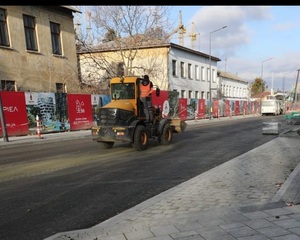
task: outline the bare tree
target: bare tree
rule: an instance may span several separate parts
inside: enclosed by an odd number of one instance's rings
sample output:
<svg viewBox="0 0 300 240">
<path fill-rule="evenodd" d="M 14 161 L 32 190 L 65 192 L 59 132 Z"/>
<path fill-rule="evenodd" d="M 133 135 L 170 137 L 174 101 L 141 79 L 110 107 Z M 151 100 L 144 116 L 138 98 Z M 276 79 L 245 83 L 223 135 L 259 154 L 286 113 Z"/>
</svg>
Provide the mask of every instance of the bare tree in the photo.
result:
<svg viewBox="0 0 300 240">
<path fill-rule="evenodd" d="M 91 18 L 94 28 L 94 38 L 92 46 L 82 35 L 78 35 L 77 42 L 80 47 L 78 52 L 80 56 L 82 76 L 82 81 L 98 84 L 102 83 L 106 84 L 108 79 L 115 76 L 124 75 L 148 75 L 155 78 L 159 71 L 166 76 L 167 71 L 159 68 L 162 66 L 161 60 L 154 53 L 142 56 L 141 49 L 151 46 L 155 46 L 166 43 L 170 38 L 170 33 L 175 31 L 168 31 L 173 28 L 169 21 L 170 7 L 164 6 L 94 6 L 89 8 L 91 9 Z M 114 54 L 106 54 L 109 52 Z"/>
</svg>

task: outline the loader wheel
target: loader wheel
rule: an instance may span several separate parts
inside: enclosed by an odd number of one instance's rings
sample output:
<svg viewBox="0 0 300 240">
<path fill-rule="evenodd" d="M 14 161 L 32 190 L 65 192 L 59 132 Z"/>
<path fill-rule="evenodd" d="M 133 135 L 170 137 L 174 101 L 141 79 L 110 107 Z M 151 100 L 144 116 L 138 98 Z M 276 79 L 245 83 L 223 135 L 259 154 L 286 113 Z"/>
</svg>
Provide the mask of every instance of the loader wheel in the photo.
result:
<svg viewBox="0 0 300 240">
<path fill-rule="evenodd" d="M 134 149 L 139 151 L 146 150 L 148 146 L 148 137 L 146 129 L 143 125 L 138 125 L 135 130 L 134 137 L 134 139 L 132 145 Z"/>
<path fill-rule="evenodd" d="M 173 130 L 169 124 L 166 124 L 163 129 L 162 131 L 162 135 L 160 137 L 160 144 L 163 145 L 168 145 L 172 142 L 173 136 Z"/>
<path fill-rule="evenodd" d="M 103 149 L 109 149 L 113 147 L 114 143 L 115 142 L 98 142 Z"/>
</svg>

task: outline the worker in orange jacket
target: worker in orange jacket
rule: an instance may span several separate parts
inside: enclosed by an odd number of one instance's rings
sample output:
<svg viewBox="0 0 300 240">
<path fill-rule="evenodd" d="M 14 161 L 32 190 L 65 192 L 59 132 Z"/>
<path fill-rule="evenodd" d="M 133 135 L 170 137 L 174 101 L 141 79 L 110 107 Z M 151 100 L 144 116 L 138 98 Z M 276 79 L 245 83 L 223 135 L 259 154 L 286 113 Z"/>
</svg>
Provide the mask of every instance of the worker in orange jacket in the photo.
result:
<svg viewBox="0 0 300 240">
<path fill-rule="evenodd" d="M 150 123 L 153 119 L 152 105 L 152 101 L 151 94 L 153 88 L 153 84 L 150 80 L 148 75 L 144 75 L 144 77 L 141 83 L 140 88 L 140 97 L 141 101 L 143 104 L 143 109 L 146 117 L 146 121 L 150 121 Z"/>
</svg>

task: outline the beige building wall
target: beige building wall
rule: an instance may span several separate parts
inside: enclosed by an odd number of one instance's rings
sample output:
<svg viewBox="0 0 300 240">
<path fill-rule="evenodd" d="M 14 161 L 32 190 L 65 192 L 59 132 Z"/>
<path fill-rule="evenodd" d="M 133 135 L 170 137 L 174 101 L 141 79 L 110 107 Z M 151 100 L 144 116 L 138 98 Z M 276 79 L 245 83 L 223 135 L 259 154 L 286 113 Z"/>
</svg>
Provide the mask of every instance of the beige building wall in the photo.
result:
<svg viewBox="0 0 300 240">
<path fill-rule="evenodd" d="M 102 88 L 107 88 L 109 81 L 110 77 L 114 77 L 115 75 L 109 77 L 107 72 L 116 72 L 111 69 L 112 65 L 123 62 L 125 63 L 125 75 L 132 75 L 141 77 L 147 74 L 150 78 L 154 85 L 158 86 L 162 90 L 167 90 L 168 86 L 168 47 L 158 47 L 156 48 L 148 48 L 138 49 L 133 60 L 131 61 L 125 57 L 130 55 L 128 51 L 122 51 L 122 53 L 119 51 L 100 51 L 88 53 L 80 53 L 80 64 L 82 77 L 82 81 L 88 84 L 98 84 Z"/>
<path fill-rule="evenodd" d="M 0 46 L 0 80 L 11 81 L 15 81 L 15 91 L 37 91 L 56 92 L 56 83 L 61 83 L 65 84 L 67 92 L 71 93 L 79 92 L 79 86 L 77 60 L 76 54 L 75 37 L 72 10 L 58 6 L 0 6 L 0 8 L 6 10 L 7 19 L 7 24 L 10 47 Z M 26 49 L 26 44 L 23 18 L 23 14 L 35 17 L 36 21 L 36 34 L 38 51 L 30 51 Z M 61 38 L 62 55 L 58 55 L 52 54 L 52 48 L 50 26 L 50 21 L 59 24 L 61 32 L 60 38 Z"/>
</svg>

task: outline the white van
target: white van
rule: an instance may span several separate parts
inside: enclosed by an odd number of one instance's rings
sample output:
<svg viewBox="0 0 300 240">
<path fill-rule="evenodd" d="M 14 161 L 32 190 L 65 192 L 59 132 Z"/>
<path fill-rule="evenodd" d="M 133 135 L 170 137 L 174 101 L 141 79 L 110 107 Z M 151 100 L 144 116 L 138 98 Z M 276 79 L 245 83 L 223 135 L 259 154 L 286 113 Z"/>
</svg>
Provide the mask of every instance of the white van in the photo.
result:
<svg viewBox="0 0 300 240">
<path fill-rule="evenodd" d="M 276 99 L 266 99 L 268 100 L 263 100 L 261 106 L 261 115 L 279 115 L 283 113 L 283 109 L 281 101 Z"/>
</svg>

